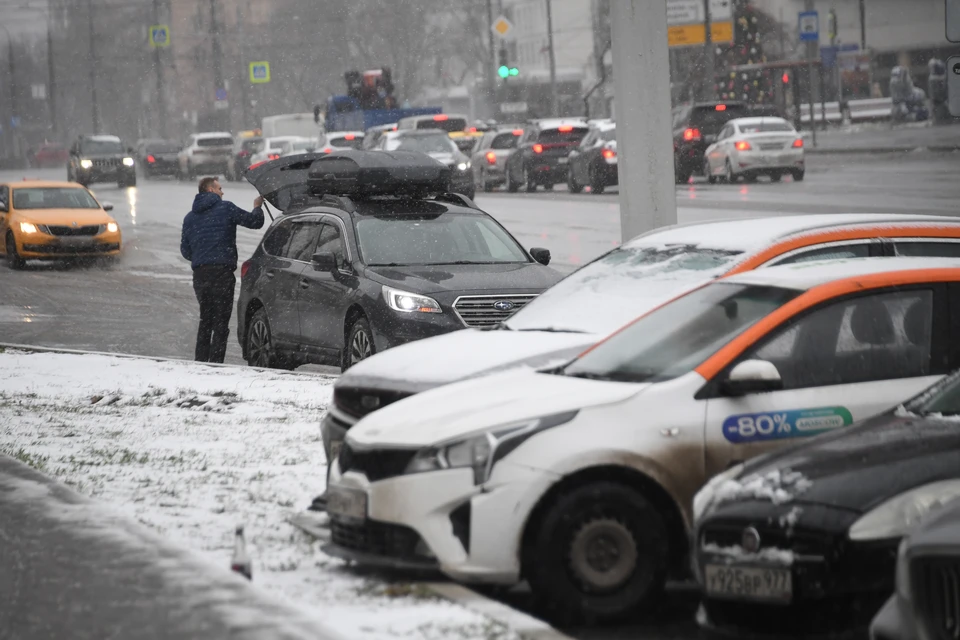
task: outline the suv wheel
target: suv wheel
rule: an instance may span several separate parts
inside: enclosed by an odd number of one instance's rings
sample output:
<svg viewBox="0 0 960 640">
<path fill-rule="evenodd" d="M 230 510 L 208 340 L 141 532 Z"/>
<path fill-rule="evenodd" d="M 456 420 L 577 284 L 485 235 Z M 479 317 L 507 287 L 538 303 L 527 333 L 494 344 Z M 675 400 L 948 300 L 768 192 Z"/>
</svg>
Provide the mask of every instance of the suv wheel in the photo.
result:
<svg viewBox="0 0 960 640">
<path fill-rule="evenodd" d="M 512 171 L 508 168 L 506 171 L 506 190 L 511 193 L 516 193 L 519 189 L 519 185 L 513 181 L 512 175 Z"/>
<path fill-rule="evenodd" d="M 359 362 L 375 354 L 376 349 L 368 320 L 361 316 L 352 325 L 349 332 L 342 365 L 342 370 L 345 371 Z"/>
<path fill-rule="evenodd" d="M 537 187 L 537 183 L 533 182 L 526 166 L 524 166 L 522 172 L 522 183 L 524 184 L 526 192 L 534 192 Z"/>
<path fill-rule="evenodd" d="M 252 317 L 247 332 L 246 357 L 247 363 L 251 366 L 291 370 L 295 367 L 288 360 L 279 354 L 273 341 L 271 330 L 265 309 L 260 308 Z"/>
</svg>

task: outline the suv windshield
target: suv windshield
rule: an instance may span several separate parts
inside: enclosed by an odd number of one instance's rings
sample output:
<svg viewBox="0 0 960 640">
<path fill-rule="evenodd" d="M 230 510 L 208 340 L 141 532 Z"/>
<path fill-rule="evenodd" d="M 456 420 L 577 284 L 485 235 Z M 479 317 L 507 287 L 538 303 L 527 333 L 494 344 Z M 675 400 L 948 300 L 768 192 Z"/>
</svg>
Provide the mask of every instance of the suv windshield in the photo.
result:
<svg viewBox="0 0 960 640">
<path fill-rule="evenodd" d="M 389 266 L 524 263 L 529 261 L 523 249 L 491 218 L 473 213 L 448 212 L 440 215 L 406 216 L 379 216 L 359 219 L 356 224 L 359 246 L 364 262 L 369 266 Z"/>
<path fill-rule="evenodd" d="M 411 151 L 419 151 L 425 153 L 455 153 L 457 150 L 455 145 L 445 134 L 439 134 L 435 135 L 398 136 L 391 139 L 386 142 L 386 151 L 398 150 Z"/>
<path fill-rule="evenodd" d="M 97 155 L 118 154 L 125 153 L 121 142 L 108 140 L 84 140 L 81 144 L 81 153 L 88 155 Z"/>
<path fill-rule="evenodd" d="M 534 330 L 555 325 L 562 316 L 564 326 L 578 331 L 606 335 L 650 309 L 674 297 L 685 286 L 691 287 L 723 274 L 739 259 L 740 252 L 699 247 L 690 245 L 647 245 L 621 247 L 588 264 L 541 294 L 506 321 L 506 328 L 517 330 Z"/>
<path fill-rule="evenodd" d="M 348 136 L 337 136 L 328 138 L 328 144 L 334 147 L 344 148 L 361 149 L 362 147 L 364 137 L 358 135 L 352 134 Z"/>
<path fill-rule="evenodd" d="M 177 153 L 180 149 L 180 145 L 174 142 L 160 142 L 158 143 L 152 143 L 146 146 L 146 151 L 149 153 Z"/>
<path fill-rule="evenodd" d="M 688 373 L 747 328 L 798 295 L 799 291 L 774 287 L 743 285 L 718 282 L 703 287 L 649 313 L 598 345 L 565 368 L 564 373 L 571 376 L 629 382 L 662 382 Z"/>
<path fill-rule="evenodd" d="M 20 210 L 39 209 L 100 209 L 99 205 L 86 189 L 80 188 L 56 187 L 44 187 L 42 188 L 18 188 L 13 190 L 13 207 Z"/>
</svg>

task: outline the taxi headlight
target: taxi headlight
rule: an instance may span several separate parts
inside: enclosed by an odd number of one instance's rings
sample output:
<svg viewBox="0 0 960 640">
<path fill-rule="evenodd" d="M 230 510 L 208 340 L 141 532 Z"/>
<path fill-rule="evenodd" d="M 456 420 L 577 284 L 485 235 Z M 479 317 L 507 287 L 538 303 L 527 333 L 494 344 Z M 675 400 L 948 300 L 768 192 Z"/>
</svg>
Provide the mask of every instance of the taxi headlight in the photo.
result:
<svg viewBox="0 0 960 640">
<path fill-rule="evenodd" d="M 405 473 L 410 474 L 457 468 L 472 468 L 475 486 L 485 483 L 489 478 L 495 463 L 515 449 L 529 437 L 540 431 L 569 422 L 577 415 L 579 410 L 575 410 L 540 418 L 518 422 L 472 436 L 421 449 L 408 464 Z"/>
<path fill-rule="evenodd" d="M 740 474 L 744 468 L 744 464 L 739 464 L 715 476 L 694 496 L 693 507 L 694 522 L 699 521 L 702 516 L 713 503 L 716 495 L 716 490 L 725 482 L 734 478 Z"/>
<path fill-rule="evenodd" d="M 914 527 L 921 523 L 926 517 L 954 499 L 960 497 L 960 481 L 952 480 L 931 483 L 905 492 L 884 502 L 857 520 L 850 528 L 848 535 L 851 540 L 864 541 L 898 538 L 904 536 Z"/>
<path fill-rule="evenodd" d="M 38 228 L 35 224 L 28 222 L 20 222 L 20 231 L 25 234 L 33 234 L 39 232 Z"/>
<path fill-rule="evenodd" d="M 81 161 L 80 159 L 80 164 L 81 168 L 88 169 L 92 167 L 93 166 L 93 162 L 91 160 L 87 159 L 82 159 Z"/>
<path fill-rule="evenodd" d="M 123 157 L 122 162 L 125 166 L 129 167 L 133 167 L 135 163 L 133 158 L 131 157 Z"/>
<path fill-rule="evenodd" d="M 118 224 L 115 222 L 109 222 L 106 226 L 107 231 L 111 233 L 116 233 L 119 229 Z"/>
<path fill-rule="evenodd" d="M 382 286 L 382 292 L 385 300 L 390 308 L 400 312 L 407 313 L 419 312 L 424 313 L 442 313 L 442 310 L 437 301 L 430 297 L 404 291 L 385 286 Z"/>
</svg>

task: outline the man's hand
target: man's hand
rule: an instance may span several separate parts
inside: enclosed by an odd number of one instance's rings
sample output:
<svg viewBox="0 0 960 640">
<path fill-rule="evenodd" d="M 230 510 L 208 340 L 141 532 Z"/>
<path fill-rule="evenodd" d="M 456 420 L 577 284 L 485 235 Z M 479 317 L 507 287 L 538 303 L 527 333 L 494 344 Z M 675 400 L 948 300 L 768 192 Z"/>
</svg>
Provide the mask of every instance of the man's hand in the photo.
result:
<svg viewBox="0 0 960 640">
<path fill-rule="evenodd" d="M 264 202 L 263 196 L 259 196 L 255 199 L 254 204 L 254 208 L 258 208 L 262 206 Z"/>
</svg>

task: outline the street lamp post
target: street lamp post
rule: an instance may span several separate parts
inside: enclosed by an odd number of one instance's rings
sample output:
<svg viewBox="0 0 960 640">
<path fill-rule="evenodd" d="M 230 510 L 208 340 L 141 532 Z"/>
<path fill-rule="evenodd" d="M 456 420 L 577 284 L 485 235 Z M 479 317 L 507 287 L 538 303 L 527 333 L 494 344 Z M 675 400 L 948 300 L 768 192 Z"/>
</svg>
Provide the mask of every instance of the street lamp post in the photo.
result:
<svg viewBox="0 0 960 640">
<path fill-rule="evenodd" d="M 8 46 L 8 71 L 10 78 L 10 121 L 7 125 L 10 132 L 9 136 L 10 148 L 12 155 L 16 156 L 16 137 L 13 128 L 13 124 L 17 116 L 17 92 L 13 40 L 9 31 L 3 23 L 0 23 L 0 27 L 6 35 Z"/>
</svg>

